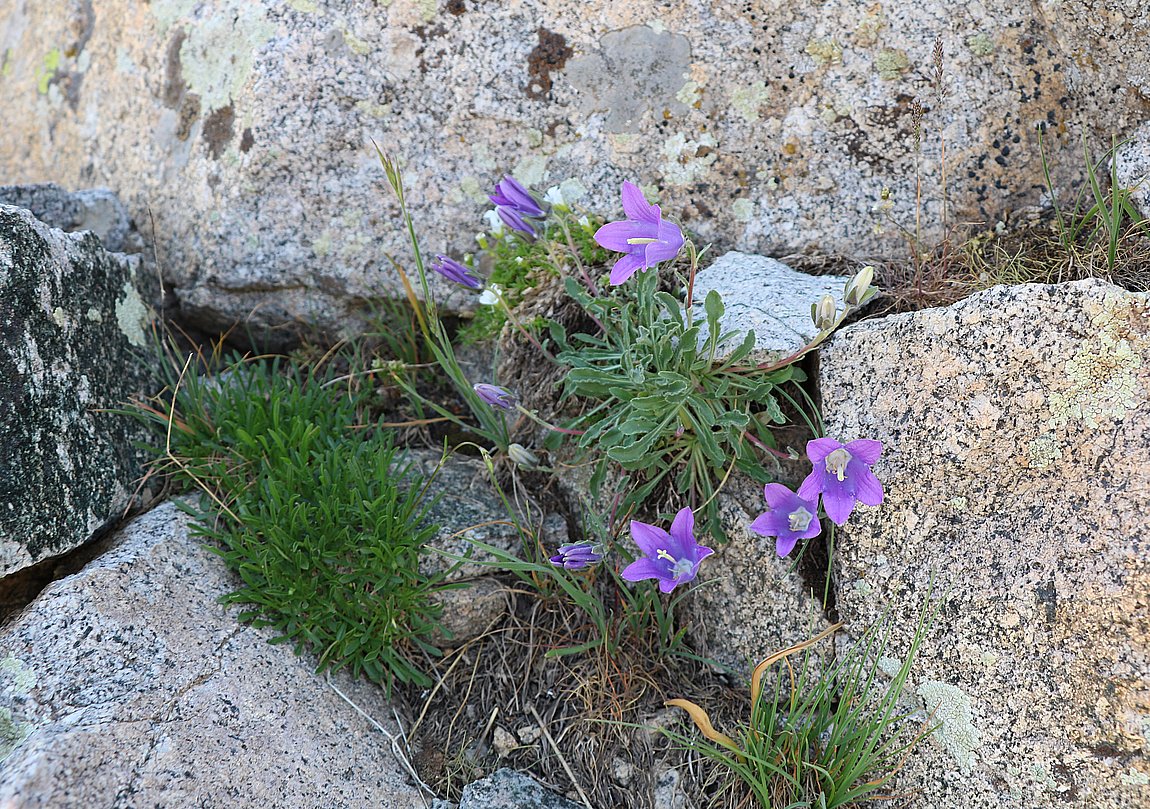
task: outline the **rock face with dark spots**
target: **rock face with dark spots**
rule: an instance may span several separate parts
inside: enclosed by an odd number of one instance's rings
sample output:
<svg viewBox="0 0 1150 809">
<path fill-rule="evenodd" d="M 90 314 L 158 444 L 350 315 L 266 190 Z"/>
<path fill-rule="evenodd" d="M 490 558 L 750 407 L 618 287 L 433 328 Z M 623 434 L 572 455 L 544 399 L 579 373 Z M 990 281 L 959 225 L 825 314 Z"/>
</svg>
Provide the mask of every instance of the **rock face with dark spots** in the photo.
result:
<svg viewBox="0 0 1150 809">
<path fill-rule="evenodd" d="M 426 804 L 408 780 L 386 737 L 371 722 L 391 728 L 391 712 L 379 686 L 338 673 L 328 682 L 314 674 L 314 661 L 294 655 L 289 644 L 269 645 L 269 633 L 237 622 L 238 607 L 224 607 L 217 600 L 238 586 L 221 559 L 188 534 L 188 518 L 169 502 L 133 521 L 110 540 L 110 549 L 78 573 L 50 584 L 0 635 L 0 806 L 63 809 L 102 806 L 234 807 L 239 806 L 422 809 Z"/>
<path fill-rule="evenodd" d="M 186 315 L 206 326 L 262 328 L 308 322 L 351 333 L 363 324 L 366 300 L 403 292 L 388 255 L 408 263 L 411 250 L 370 141 L 402 159 L 412 211 L 427 254 L 470 251 L 492 184 L 509 171 L 537 191 L 576 178 L 588 192 L 578 203 L 616 213 L 621 180 L 648 185 L 666 214 L 722 249 L 778 254 L 809 249 L 855 256 L 907 252 L 903 228 L 921 233 L 928 249 L 956 222 L 994 222 L 1042 199 L 1045 182 L 1038 145 L 1040 127 L 1054 182 L 1066 200 L 1084 176 L 1079 137 L 1084 131 L 1096 155 L 1150 116 L 1150 49 L 1143 47 L 1150 19 L 1136 0 L 1082 2 L 991 0 L 977 5 L 810 0 L 784 3 L 525 0 L 521 2 L 310 0 L 101 0 L 94 15 L 92 2 L 7 2 L 0 11 L 0 175 L 5 181 L 108 185 L 120 194 L 138 223 L 154 222 L 158 252 Z"/>
<path fill-rule="evenodd" d="M 92 233 L 64 233 L 39 222 L 29 211 L 0 204 L 0 576 L 81 545 L 124 512 L 148 455 L 133 445 L 149 438 L 139 423 L 107 410 L 122 407 L 131 399 L 159 390 L 157 360 L 148 345 L 154 284 L 146 277 L 139 257 L 108 253 Z"/>
<path fill-rule="evenodd" d="M 885 448 L 874 470 L 886 489 L 884 504 L 858 508 L 836 536 L 838 611 L 853 632 L 877 622 L 888 609 L 893 620 L 889 656 L 904 656 L 929 590 L 946 602 L 926 638 L 906 692 L 942 726 L 920 745 L 898 774 L 892 792 L 913 795 L 910 808 L 1003 807 L 1122 809 L 1150 804 L 1150 300 L 1093 279 L 1063 285 L 996 287 L 949 307 L 861 323 L 840 331 L 821 353 L 820 382 L 826 433 L 839 440 L 878 438 Z"/>
</svg>

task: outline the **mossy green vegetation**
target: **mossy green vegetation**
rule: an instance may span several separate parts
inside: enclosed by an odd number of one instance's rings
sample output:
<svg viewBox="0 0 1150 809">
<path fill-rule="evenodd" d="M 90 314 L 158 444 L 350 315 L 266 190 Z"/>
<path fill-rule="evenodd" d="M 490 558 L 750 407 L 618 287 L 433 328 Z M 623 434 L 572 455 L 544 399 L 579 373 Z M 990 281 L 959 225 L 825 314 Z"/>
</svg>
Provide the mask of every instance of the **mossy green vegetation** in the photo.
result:
<svg viewBox="0 0 1150 809">
<path fill-rule="evenodd" d="M 443 586 L 442 575 L 426 576 L 418 569 L 421 550 L 437 529 L 426 522 L 426 482 L 405 467 L 388 430 L 373 426 L 367 415 L 368 388 L 333 384 L 333 376 L 277 360 L 235 360 L 213 375 L 187 372 L 187 364 L 162 397 L 138 411 L 162 431 L 164 466 L 176 484 L 200 488 L 202 495 L 183 504 L 196 520 L 194 529 L 240 578 L 239 586 L 223 600 L 245 606 L 240 619 L 275 629 L 272 642 L 291 642 L 299 653 L 308 648 L 317 655 L 319 670 L 347 668 L 391 688 L 396 683 L 427 685 L 426 660 L 440 653 L 428 640 L 437 629 L 440 610 L 433 596 Z"/>
</svg>

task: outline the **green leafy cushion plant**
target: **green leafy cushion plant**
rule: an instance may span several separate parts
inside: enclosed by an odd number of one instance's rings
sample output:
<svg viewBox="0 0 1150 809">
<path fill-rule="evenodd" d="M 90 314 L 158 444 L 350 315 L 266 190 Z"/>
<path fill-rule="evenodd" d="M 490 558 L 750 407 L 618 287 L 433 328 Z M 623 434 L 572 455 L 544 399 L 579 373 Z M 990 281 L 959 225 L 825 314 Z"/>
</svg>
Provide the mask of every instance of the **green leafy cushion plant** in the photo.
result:
<svg viewBox="0 0 1150 809">
<path fill-rule="evenodd" d="M 278 362 L 237 362 L 214 379 L 185 374 L 176 385 L 173 404 L 143 411 L 166 430 L 168 466 L 177 480 L 200 486 L 209 497 L 184 506 L 197 519 L 196 530 L 241 578 L 241 585 L 223 600 L 247 606 L 240 618 L 277 631 L 272 642 L 292 642 L 298 653 L 308 647 L 319 656 L 319 670 L 345 668 L 391 687 L 395 682 L 429 685 L 418 659 L 440 653 L 427 639 L 436 629 L 440 610 L 432 596 L 442 586 L 442 576 L 427 577 L 419 572 L 420 550 L 437 529 L 427 523 L 424 483 L 401 463 L 387 430 L 358 428 L 365 394 L 334 389 L 296 365 L 282 368 Z"/>
</svg>

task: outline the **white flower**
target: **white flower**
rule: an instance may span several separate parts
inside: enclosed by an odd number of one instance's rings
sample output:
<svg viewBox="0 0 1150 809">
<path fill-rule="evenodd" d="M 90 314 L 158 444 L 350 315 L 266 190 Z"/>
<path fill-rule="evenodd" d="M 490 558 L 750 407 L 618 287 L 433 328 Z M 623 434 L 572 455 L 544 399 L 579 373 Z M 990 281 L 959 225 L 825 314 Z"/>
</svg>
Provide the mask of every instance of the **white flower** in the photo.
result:
<svg viewBox="0 0 1150 809">
<path fill-rule="evenodd" d="M 480 304 L 492 306 L 496 305 L 502 300 L 503 290 L 501 286 L 497 284 L 491 284 L 483 291 L 478 300 Z"/>
<path fill-rule="evenodd" d="M 506 228 L 503 222 L 499 217 L 494 208 L 484 213 L 483 217 L 488 226 L 488 231 L 493 235 L 498 237 L 503 234 Z"/>
<path fill-rule="evenodd" d="M 558 184 L 547 189 L 543 197 L 544 201 L 553 206 L 566 208 L 567 205 L 563 197 L 561 189 Z"/>
</svg>

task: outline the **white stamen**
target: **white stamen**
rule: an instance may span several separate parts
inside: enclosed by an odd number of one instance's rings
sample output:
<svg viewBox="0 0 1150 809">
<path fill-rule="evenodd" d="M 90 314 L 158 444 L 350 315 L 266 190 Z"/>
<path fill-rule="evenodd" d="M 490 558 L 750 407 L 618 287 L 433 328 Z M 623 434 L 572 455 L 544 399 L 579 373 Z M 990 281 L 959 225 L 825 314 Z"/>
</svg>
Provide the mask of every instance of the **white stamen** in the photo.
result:
<svg viewBox="0 0 1150 809">
<path fill-rule="evenodd" d="M 847 466 L 852 457 L 844 448 L 839 448 L 830 453 L 825 460 L 826 471 L 835 474 L 839 482 L 844 481 Z"/>
<path fill-rule="evenodd" d="M 688 559 L 677 559 L 664 549 L 657 549 L 656 558 L 665 560 L 673 564 L 670 571 L 674 579 L 679 579 L 686 574 L 690 572 L 693 566 L 692 562 Z"/>
<path fill-rule="evenodd" d="M 800 506 L 797 510 L 788 515 L 788 524 L 791 531 L 799 532 L 806 531 L 810 524 L 813 516 L 809 511 Z"/>
<path fill-rule="evenodd" d="M 655 238 L 637 237 L 632 238 L 628 238 L 626 243 L 633 245 L 642 245 L 655 243 L 659 241 L 659 240 Z"/>
</svg>

